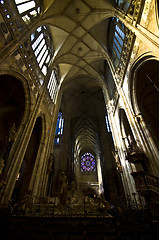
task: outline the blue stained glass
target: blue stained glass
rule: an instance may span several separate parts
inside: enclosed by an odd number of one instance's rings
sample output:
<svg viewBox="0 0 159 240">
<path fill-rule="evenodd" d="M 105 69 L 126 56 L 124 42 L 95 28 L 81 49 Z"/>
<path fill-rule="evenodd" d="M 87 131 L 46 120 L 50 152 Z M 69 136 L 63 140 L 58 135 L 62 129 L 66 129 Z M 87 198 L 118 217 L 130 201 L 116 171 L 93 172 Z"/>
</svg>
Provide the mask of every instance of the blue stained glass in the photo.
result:
<svg viewBox="0 0 159 240">
<path fill-rule="evenodd" d="M 123 31 L 116 25 L 115 28 L 116 30 L 122 38 L 123 40 L 125 36 L 125 35 Z"/>
<path fill-rule="evenodd" d="M 121 53 L 121 47 L 117 41 L 118 40 L 114 39 L 114 43 L 115 43 L 120 53 Z"/>
<path fill-rule="evenodd" d="M 96 170 L 95 166 L 96 167 L 94 156 L 90 153 L 85 153 L 81 158 L 81 171 L 85 171 L 87 172 L 94 171 Z"/>
<path fill-rule="evenodd" d="M 59 112 L 57 122 L 55 135 L 55 139 L 54 144 L 57 145 L 61 142 L 60 141 L 59 135 L 62 135 L 63 133 L 64 119 L 62 116 L 62 114 L 63 113 Z"/>
<path fill-rule="evenodd" d="M 120 55 L 118 51 L 118 49 L 117 49 L 115 44 L 113 44 L 113 47 L 119 59 L 120 59 Z"/>
<path fill-rule="evenodd" d="M 54 134 L 58 135 L 62 135 L 63 131 L 63 126 L 64 120 L 62 116 L 62 114 L 63 113 L 59 112 L 57 122 L 56 129 L 56 133 Z"/>
<path fill-rule="evenodd" d="M 115 32 L 115 36 L 118 41 L 119 42 L 122 47 L 123 45 L 123 41 L 120 37 L 117 32 Z"/>
</svg>

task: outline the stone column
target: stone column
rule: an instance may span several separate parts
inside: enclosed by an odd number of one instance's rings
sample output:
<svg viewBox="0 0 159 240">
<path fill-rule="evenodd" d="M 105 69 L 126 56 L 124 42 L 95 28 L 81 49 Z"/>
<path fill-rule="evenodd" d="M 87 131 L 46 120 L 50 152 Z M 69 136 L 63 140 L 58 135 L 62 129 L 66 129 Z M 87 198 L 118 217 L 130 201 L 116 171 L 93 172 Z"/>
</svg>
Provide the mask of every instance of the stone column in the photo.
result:
<svg viewBox="0 0 159 240">
<path fill-rule="evenodd" d="M 33 109 L 28 118 L 28 120 L 25 126 L 21 126 L 20 129 L 23 128 L 23 131 L 21 136 L 17 139 L 16 150 L 14 147 L 14 155 L 12 155 L 12 160 L 10 160 L 11 163 L 8 169 L 7 178 L 7 182 L 6 186 L 5 186 L 2 194 L 2 198 L 1 200 L 2 204 L 6 205 L 11 196 L 12 193 L 15 185 L 16 179 L 21 167 L 25 153 L 27 149 L 34 126 L 39 112 L 40 106 L 45 95 L 45 89 L 47 85 L 47 79 L 44 84 L 42 89 L 37 98 Z M 48 74 L 49 76 L 49 71 Z"/>
<path fill-rule="evenodd" d="M 69 170 L 67 169 L 68 165 L 68 161 L 69 155 L 68 157 L 69 152 L 69 148 L 70 144 L 69 146 L 70 134 L 70 121 L 69 114 L 66 113 L 64 116 L 64 129 L 63 136 L 61 144 L 62 144 L 61 147 L 60 160 L 59 165 L 59 169 L 65 172 L 65 171 Z"/>
<path fill-rule="evenodd" d="M 61 102 L 61 91 L 60 86 L 56 94 L 58 94 L 56 100 L 54 107 L 52 110 L 52 120 L 50 124 L 50 131 L 49 136 L 48 143 L 46 144 L 45 157 L 42 168 L 41 175 L 41 177 L 39 174 L 40 180 L 37 192 L 38 196 L 46 196 L 46 192 L 47 188 L 48 180 L 47 168 L 48 164 L 48 159 L 51 153 L 53 153 L 53 149 L 55 134 L 56 127 L 57 121 L 57 117 L 58 115 Z M 58 162 L 54 162 L 55 165 L 54 166 L 55 170 L 53 174 L 53 184 L 55 183 L 56 173 L 57 166 Z M 54 189 L 54 186 L 51 188 Z"/>
<path fill-rule="evenodd" d="M 20 170 L 21 165 L 23 161 L 28 144 L 33 130 L 36 119 L 37 108 L 39 104 L 36 104 L 35 108 L 31 114 L 30 115 L 29 121 L 26 124 L 24 128 L 24 131 L 18 143 L 17 148 L 15 151 L 11 164 L 8 170 L 7 177 L 7 183 L 4 189 L 4 193 L 2 199 L 2 204 L 7 204 L 7 203 L 10 198 L 14 188 L 17 176 Z"/>
</svg>

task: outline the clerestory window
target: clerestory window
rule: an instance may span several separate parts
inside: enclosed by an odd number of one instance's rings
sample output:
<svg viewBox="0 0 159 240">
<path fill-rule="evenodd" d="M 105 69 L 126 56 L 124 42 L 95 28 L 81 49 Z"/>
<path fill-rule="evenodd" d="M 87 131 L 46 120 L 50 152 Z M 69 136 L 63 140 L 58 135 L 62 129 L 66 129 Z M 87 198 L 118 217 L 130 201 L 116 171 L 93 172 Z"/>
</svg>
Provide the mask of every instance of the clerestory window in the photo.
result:
<svg viewBox="0 0 159 240">
<path fill-rule="evenodd" d="M 56 94 L 57 94 L 58 84 L 57 77 L 57 73 L 56 69 L 53 69 L 49 80 L 48 85 L 47 87 L 50 95 L 51 100 L 54 102 L 55 102 Z"/>
<path fill-rule="evenodd" d="M 110 48 L 110 52 L 112 56 L 114 63 L 115 66 L 116 68 L 119 63 L 119 62 L 121 55 L 124 42 L 125 36 L 125 31 L 124 33 L 125 28 L 124 24 L 120 22 L 121 21 L 117 18 L 112 18 L 111 22 L 110 27 L 112 34 L 110 34 L 109 40 Z"/>
<path fill-rule="evenodd" d="M 15 0 L 16 5 L 19 13 L 24 21 L 24 22 L 28 24 L 31 20 L 31 19 L 37 17 L 39 13 L 40 15 L 40 10 L 41 10 L 37 0 Z"/>
<path fill-rule="evenodd" d="M 122 23 L 121 24 L 118 18 L 116 18 L 115 21 L 114 35 L 113 42 L 113 51 L 116 56 L 116 58 L 117 56 L 119 60 L 120 58 L 120 56 L 122 51 L 123 43 L 125 36 L 124 31 L 124 27 Z"/>
<path fill-rule="evenodd" d="M 31 35 L 31 43 L 32 49 L 37 60 L 39 67 L 44 75 L 46 76 L 48 69 L 49 64 L 52 56 L 53 54 L 52 43 L 49 32 L 46 26 L 41 26 L 35 30 L 37 31 L 35 32 Z M 43 83 L 42 81 L 41 84 Z"/>
<path fill-rule="evenodd" d="M 131 2 L 130 0 L 115 0 L 115 4 L 121 9 L 125 12 L 127 12 L 130 6 Z"/>
</svg>

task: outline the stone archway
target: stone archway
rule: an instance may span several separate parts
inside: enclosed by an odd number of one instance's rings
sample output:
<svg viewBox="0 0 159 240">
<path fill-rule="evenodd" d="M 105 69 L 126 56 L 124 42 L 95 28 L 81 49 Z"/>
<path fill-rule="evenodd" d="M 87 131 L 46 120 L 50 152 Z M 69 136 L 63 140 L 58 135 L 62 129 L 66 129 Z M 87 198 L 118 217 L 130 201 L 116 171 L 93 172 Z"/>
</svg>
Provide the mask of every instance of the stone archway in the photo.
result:
<svg viewBox="0 0 159 240">
<path fill-rule="evenodd" d="M 149 60 L 141 65 L 138 69 L 136 76 L 136 82 L 135 86 L 136 94 L 136 98 L 140 112 L 155 142 L 159 149 L 159 134 L 158 136 L 159 130 L 159 110 L 158 112 L 159 104 L 159 61 L 155 60 Z"/>
<path fill-rule="evenodd" d="M 13 143 L 14 142 L 16 133 L 19 127 L 24 116 L 25 108 L 25 94 L 22 82 L 15 77 L 10 75 L 5 74 L 0 76 L 0 157 L 3 162 L 2 166 L 3 165 L 6 165 L 7 160 Z M 3 170 L 1 167 L 1 172 L 2 174 Z"/>
<path fill-rule="evenodd" d="M 159 114 L 158 110 L 159 104 L 159 80 L 158 82 L 159 74 L 159 61 L 152 56 L 146 56 L 141 59 L 133 66 L 130 86 L 130 90 L 132 105 L 134 113 L 137 119 L 138 124 L 144 137 L 144 143 L 146 143 L 149 150 L 153 154 L 155 158 L 158 156 L 159 144 L 159 138 L 158 134 L 159 130 Z"/>
</svg>

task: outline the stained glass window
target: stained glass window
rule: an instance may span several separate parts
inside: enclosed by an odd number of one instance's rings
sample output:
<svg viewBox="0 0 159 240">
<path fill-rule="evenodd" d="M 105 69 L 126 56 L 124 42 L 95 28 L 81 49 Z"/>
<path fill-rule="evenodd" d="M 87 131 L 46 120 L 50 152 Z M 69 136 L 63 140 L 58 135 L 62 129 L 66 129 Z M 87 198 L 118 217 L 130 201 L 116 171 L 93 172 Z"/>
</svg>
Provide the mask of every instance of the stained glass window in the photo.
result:
<svg viewBox="0 0 159 240">
<path fill-rule="evenodd" d="M 113 50 L 115 54 L 118 58 L 119 60 L 120 58 L 120 57 L 122 49 L 123 43 L 125 36 L 124 32 L 122 31 L 124 31 L 122 23 L 120 22 L 118 18 L 115 19 L 116 23 L 115 21 L 116 26 L 115 24 L 115 29 L 113 43 Z"/>
<path fill-rule="evenodd" d="M 57 122 L 55 135 L 55 139 L 54 144 L 57 145 L 60 143 L 60 135 L 64 134 L 63 133 L 64 121 L 64 119 L 61 112 L 59 112 Z"/>
<path fill-rule="evenodd" d="M 89 172 L 92 171 L 96 171 L 96 165 L 94 156 L 90 153 L 85 153 L 81 158 L 81 171 Z"/>
</svg>

